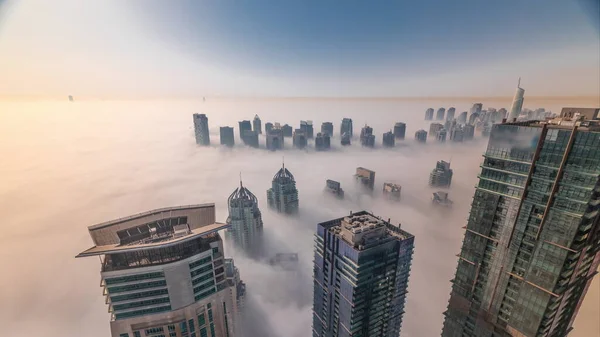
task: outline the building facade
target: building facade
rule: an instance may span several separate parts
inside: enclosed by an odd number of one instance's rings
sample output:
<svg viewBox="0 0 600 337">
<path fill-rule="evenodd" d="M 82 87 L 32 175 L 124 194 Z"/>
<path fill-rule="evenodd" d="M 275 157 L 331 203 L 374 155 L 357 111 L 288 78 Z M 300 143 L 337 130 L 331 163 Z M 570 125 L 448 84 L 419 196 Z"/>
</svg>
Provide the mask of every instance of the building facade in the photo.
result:
<svg viewBox="0 0 600 337">
<path fill-rule="evenodd" d="M 422 129 L 415 132 L 415 140 L 418 142 L 422 143 L 426 143 L 427 139 L 427 131 L 426 131 Z"/>
<path fill-rule="evenodd" d="M 325 134 L 331 137 L 333 136 L 333 123 L 329 122 L 323 122 L 321 126 L 321 133 L 324 134 Z"/>
<path fill-rule="evenodd" d="M 445 114 L 445 108 L 442 107 L 437 110 L 436 116 L 436 120 L 440 120 L 438 121 L 444 120 Z"/>
<path fill-rule="evenodd" d="M 252 129 L 252 125 L 251 121 L 247 120 L 237 122 L 239 123 L 239 128 L 240 138 L 244 138 L 243 137 L 247 130 L 248 131 L 253 131 Z M 256 133 L 257 135 L 259 134 L 257 133 Z"/>
<path fill-rule="evenodd" d="M 296 129 L 294 132 L 293 137 L 293 146 L 299 149 L 304 149 L 307 145 L 307 138 L 305 132 L 300 129 Z"/>
<path fill-rule="evenodd" d="M 224 127 L 220 127 L 220 144 L 226 146 L 233 147 L 235 144 L 234 130 L 233 127 L 230 127 L 226 126 Z"/>
<path fill-rule="evenodd" d="M 298 212 L 299 204 L 298 191 L 296 187 L 296 183 L 294 177 L 288 169 L 283 165 L 273 178 L 272 182 L 272 186 L 267 192 L 267 198 L 269 207 L 280 213 L 290 214 L 294 214 Z"/>
<path fill-rule="evenodd" d="M 509 121 L 516 121 L 516 119 L 520 116 L 522 109 L 524 101 L 524 94 L 525 90 L 524 89 L 520 87 L 520 77 L 519 80 L 518 84 L 512 104 L 510 113 L 509 117 Z"/>
<path fill-rule="evenodd" d="M 434 109 L 432 108 L 428 108 L 425 113 L 425 120 L 432 120 L 433 118 L 434 113 Z"/>
<path fill-rule="evenodd" d="M 578 121 L 567 117 L 547 122 L 529 122 L 497 124 L 493 125 L 479 180 L 475 193 L 455 276 L 442 332 L 444 337 L 463 336 L 519 336 L 523 337 L 546 336 L 565 336 L 571 331 L 578 310 L 600 262 L 600 121 Z"/>
<path fill-rule="evenodd" d="M 310 139 L 314 138 L 314 132 L 313 125 L 312 121 L 301 121 L 300 124 L 300 130 L 302 130 L 305 134 L 307 139 Z"/>
<path fill-rule="evenodd" d="M 395 137 L 392 131 L 390 131 L 383 134 L 382 139 L 383 146 L 388 147 L 394 147 L 395 145 Z"/>
<path fill-rule="evenodd" d="M 194 127 L 196 143 L 199 145 L 203 145 L 206 146 L 210 145 L 209 129 L 208 124 L 208 117 L 204 114 L 193 114 Z"/>
<path fill-rule="evenodd" d="M 348 118 L 343 118 L 342 121 L 340 129 L 340 136 L 344 137 L 342 136 L 345 134 L 347 134 L 351 139 L 353 136 L 353 124 L 352 119 Z"/>
<path fill-rule="evenodd" d="M 404 140 L 405 138 L 406 128 L 406 124 L 401 122 L 397 122 L 399 123 L 395 123 L 393 131 L 394 135 L 397 140 Z"/>
<path fill-rule="evenodd" d="M 242 135 L 242 140 L 244 144 L 251 147 L 258 148 L 259 146 L 259 140 L 258 135 L 255 131 L 249 130 L 244 130 L 244 131 Z"/>
<path fill-rule="evenodd" d="M 454 119 L 455 115 L 455 109 L 454 107 L 450 107 L 447 111 L 446 120 L 452 121 Z"/>
<path fill-rule="evenodd" d="M 453 171 L 450 167 L 450 163 L 442 160 L 437 162 L 435 167 L 430 174 L 429 185 L 433 187 L 450 187 L 453 175 Z"/>
<path fill-rule="evenodd" d="M 267 149 L 272 151 L 279 150 L 284 148 L 284 139 L 283 132 L 282 128 L 276 126 L 267 132 L 266 137 L 266 145 Z"/>
<path fill-rule="evenodd" d="M 262 251 L 263 227 L 262 215 L 258 205 L 258 201 L 255 195 L 242 184 L 240 179 L 240 186 L 228 197 L 228 209 L 229 215 L 226 222 L 230 226 L 227 232 L 229 237 L 231 238 L 237 247 L 252 257 L 259 257 Z"/>
<path fill-rule="evenodd" d="M 361 129 L 360 139 L 361 145 L 364 147 L 374 147 L 375 143 L 375 137 L 373 134 L 373 128 L 370 127 L 366 125 Z"/>
<path fill-rule="evenodd" d="M 316 138 L 315 139 L 315 149 L 318 151 L 325 151 L 329 149 L 330 149 L 330 137 L 328 134 L 318 133 Z"/>
<path fill-rule="evenodd" d="M 261 120 L 258 115 L 255 115 L 255 116 L 252 123 L 253 125 L 253 131 L 257 132 L 258 134 L 262 134 L 262 124 Z"/>
<path fill-rule="evenodd" d="M 214 204 L 205 204 L 159 209 L 88 227 L 95 246 L 81 253 L 77 257 L 101 256 L 101 283 L 111 317 L 110 322 L 111 337 L 133 337 L 167 335 L 175 337 L 208 336 L 235 336 L 237 317 L 239 313 L 237 290 L 239 285 L 225 275 L 223 246 L 218 231 L 226 229 L 228 225 L 215 222 Z"/>
<path fill-rule="evenodd" d="M 356 172 L 354 176 L 356 180 L 369 189 L 372 190 L 374 189 L 375 177 L 375 171 L 370 170 L 362 167 L 356 167 Z"/>
<path fill-rule="evenodd" d="M 312 337 L 396 337 L 400 335 L 412 259 L 414 241 L 414 237 L 391 223 L 364 211 L 347 216 L 318 224 L 315 239 L 314 266 L 314 283 Z"/>
</svg>

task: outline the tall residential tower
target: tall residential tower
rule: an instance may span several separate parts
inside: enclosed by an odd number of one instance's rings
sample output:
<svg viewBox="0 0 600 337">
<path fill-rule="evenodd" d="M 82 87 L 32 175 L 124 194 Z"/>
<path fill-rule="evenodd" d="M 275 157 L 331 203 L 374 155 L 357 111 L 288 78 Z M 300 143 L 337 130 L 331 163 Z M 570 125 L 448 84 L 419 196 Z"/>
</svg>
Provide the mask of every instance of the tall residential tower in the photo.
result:
<svg viewBox="0 0 600 337">
<path fill-rule="evenodd" d="M 297 213 L 299 204 L 298 195 L 298 191 L 296 187 L 296 183 L 294 178 L 290 171 L 283 165 L 282 167 L 273 178 L 272 182 L 272 186 L 267 192 L 267 198 L 269 207 L 280 213 L 293 214 Z"/>
<path fill-rule="evenodd" d="M 534 337 L 541 336 L 565 336 L 571 331 L 578 310 L 600 262 L 600 120 L 586 120 L 584 115 L 565 116 L 546 122 L 534 121 L 498 124 L 493 125 L 475 193 L 455 276 L 441 336 L 475 336 L 479 337 L 506 336 Z"/>
<path fill-rule="evenodd" d="M 524 89 L 520 87 L 520 77 L 518 83 L 518 84 L 513 101 L 509 117 L 510 122 L 514 121 L 518 118 L 521 113 L 523 105 L 524 99 L 524 94 L 525 90 Z"/>
<path fill-rule="evenodd" d="M 387 221 L 364 211 L 318 224 L 315 239 L 314 266 L 314 283 L 312 337 L 348 337 L 353 336 L 376 337 L 396 337 L 400 334 L 413 252 L 414 236 Z"/>
<path fill-rule="evenodd" d="M 202 145 L 206 146 L 210 145 L 210 141 L 208 123 L 208 117 L 204 114 L 197 114 L 193 114 L 194 127 L 196 142 L 198 145 Z"/>
<path fill-rule="evenodd" d="M 111 337 L 159 336 L 158 334 L 180 337 L 195 335 L 202 336 L 222 336 L 234 336 L 238 312 L 238 283 L 225 274 L 223 247 L 218 231 L 226 229 L 228 225 L 215 222 L 215 204 L 206 204 L 158 209 L 88 227 L 95 246 L 80 253 L 77 257 L 99 256 L 101 263 L 101 284 L 111 318 L 110 323 Z"/>
<path fill-rule="evenodd" d="M 254 257 L 258 257 L 262 249 L 262 244 L 263 224 L 261 212 L 258 206 L 258 201 L 255 195 L 245 187 L 244 187 L 240 178 L 240 186 L 228 197 L 228 207 L 229 215 L 227 219 L 227 223 L 230 227 L 228 233 L 235 243 L 237 247 Z"/>
</svg>

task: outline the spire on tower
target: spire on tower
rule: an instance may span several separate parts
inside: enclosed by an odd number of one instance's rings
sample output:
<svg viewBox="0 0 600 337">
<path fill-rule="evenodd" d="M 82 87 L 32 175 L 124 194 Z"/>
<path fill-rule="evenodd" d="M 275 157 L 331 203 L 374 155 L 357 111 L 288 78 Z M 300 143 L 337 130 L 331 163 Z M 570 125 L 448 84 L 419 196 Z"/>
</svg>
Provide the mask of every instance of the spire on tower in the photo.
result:
<svg viewBox="0 0 600 337">
<path fill-rule="evenodd" d="M 521 77 L 519 77 L 518 82 L 518 86 L 516 87 L 520 88 L 520 85 Z"/>
<path fill-rule="evenodd" d="M 240 174 L 240 188 L 244 187 L 243 186 L 242 181 L 242 175 L 241 170 L 239 176 Z"/>
</svg>

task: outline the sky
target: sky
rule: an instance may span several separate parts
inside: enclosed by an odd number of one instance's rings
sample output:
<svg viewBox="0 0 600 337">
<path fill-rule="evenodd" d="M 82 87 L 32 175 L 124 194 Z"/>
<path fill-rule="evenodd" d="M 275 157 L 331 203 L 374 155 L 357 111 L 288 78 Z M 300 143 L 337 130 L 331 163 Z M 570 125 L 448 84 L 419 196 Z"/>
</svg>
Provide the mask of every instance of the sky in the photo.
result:
<svg viewBox="0 0 600 337">
<path fill-rule="evenodd" d="M 41 96 L 66 95 L 107 98 L 229 96 L 410 96 L 512 96 L 519 76 L 528 96 L 597 96 L 600 91 L 600 13 L 597 0 L 464 1 L 452 2 L 439 0 L 409 1 L 248 1 L 179 1 L 55 0 L 0 0 L 0 96 L 23 95 Z"/>
</svg>

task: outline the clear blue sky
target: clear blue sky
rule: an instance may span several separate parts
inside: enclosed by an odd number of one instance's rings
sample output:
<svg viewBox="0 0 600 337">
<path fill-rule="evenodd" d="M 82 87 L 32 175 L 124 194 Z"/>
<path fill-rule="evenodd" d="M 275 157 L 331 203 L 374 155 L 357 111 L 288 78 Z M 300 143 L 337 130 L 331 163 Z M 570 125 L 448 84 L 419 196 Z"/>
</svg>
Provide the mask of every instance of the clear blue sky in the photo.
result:
<svg viewBox="0 0 600 337">
<path fill-rule="evenodd" d="M 23 0 L 0 1 L 0 73 L 9 73 L 10 83 L 0 81 L 0 94 L 60 94 L 68 92 L 84 95 L 165 95 L 358 96 L 511 96 L 518 77 L 522 76 L 528 95 L 597 95 L 600 90 L 600 33 L 598 0 L 540 0 L 386 1 L 270 0 L 208 1 Z"/>
</svg>

